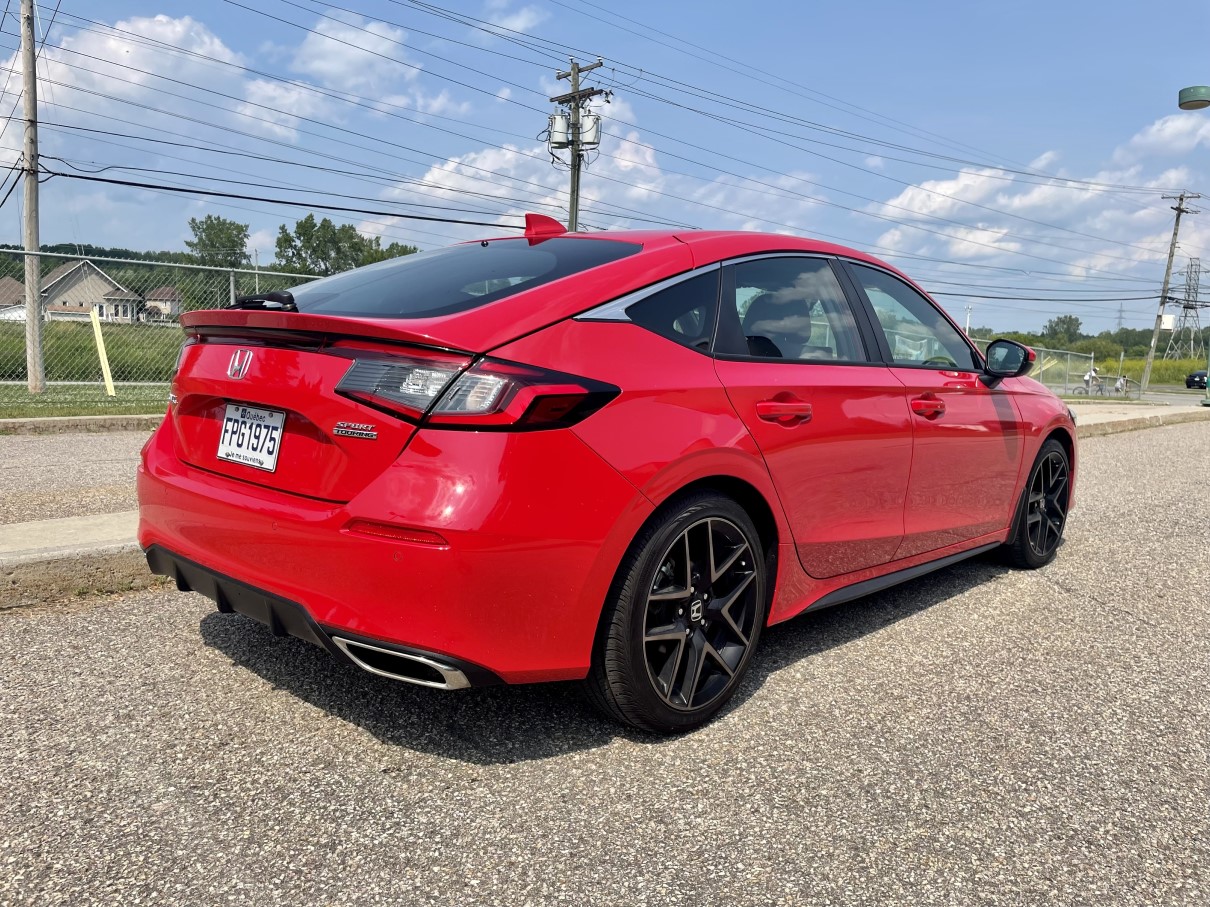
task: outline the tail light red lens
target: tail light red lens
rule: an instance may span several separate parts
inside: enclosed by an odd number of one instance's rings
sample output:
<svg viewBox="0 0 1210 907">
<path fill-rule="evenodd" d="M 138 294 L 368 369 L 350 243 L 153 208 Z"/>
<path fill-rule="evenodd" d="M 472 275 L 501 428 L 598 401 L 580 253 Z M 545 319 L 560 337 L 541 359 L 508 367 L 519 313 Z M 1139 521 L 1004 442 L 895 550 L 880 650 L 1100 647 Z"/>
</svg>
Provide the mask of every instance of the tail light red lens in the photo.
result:
<svg viewBox="0 0 1210 907">
<path fill-rule="evenodd" d="M 441 396 L 427 418 L 427 424 L 437 427 L 485 430 L 539 430 L 572 426 L 600 409 L 620 393 L 618 387 L 564 373 L 486 357 L 460 375 Z"/>
<path fill-rule="evenodd" d="M 431 357 L 426 354 L 385 355 L 378 351 L 342 352 L 355 360 L 337 387 L 338 392 L 375 408 L 434 427 L 485 430 L 538 430 L 572 426 L 609 402 L 621 392 L 614 386 L 551 370 L 486 357 L 467 369 L 470 359 L 437 352 Z"/>
</svg>

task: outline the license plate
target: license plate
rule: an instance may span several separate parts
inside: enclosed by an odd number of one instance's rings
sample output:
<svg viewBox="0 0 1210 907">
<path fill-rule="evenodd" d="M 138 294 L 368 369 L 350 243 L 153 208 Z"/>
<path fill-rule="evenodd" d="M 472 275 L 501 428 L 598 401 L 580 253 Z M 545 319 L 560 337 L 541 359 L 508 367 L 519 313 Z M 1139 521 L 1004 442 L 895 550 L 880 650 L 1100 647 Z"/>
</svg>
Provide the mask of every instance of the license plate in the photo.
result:
<svg viewBox="0 0 1210 907">
<path fill-rule="evenodd" d="M 286 413 L 236 404 L 227 404 L 217 452 L 217 458 L 271 472 L 275 470 L 281 445 L 283 429 Z"/>
</svg>

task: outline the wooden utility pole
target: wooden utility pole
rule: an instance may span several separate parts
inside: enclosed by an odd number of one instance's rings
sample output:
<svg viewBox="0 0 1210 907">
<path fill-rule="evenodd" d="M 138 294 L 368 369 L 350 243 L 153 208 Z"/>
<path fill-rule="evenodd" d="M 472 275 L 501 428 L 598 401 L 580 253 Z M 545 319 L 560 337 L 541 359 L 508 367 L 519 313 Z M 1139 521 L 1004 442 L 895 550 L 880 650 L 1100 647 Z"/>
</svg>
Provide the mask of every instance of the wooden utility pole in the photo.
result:
<svg viewBox="0 0 1210 907">
<path fill-rule="evenodd" d="M 603 61 L 599 59 L 596 63 L 582 67 L 572 57 L 569 71 L 557 73 L 557 79 L 570 79 L 572 89 L 570 93 L 551 98 L 551 102 L 569 107 L 570 123 L 571 181 L 568 230 L 574 233 L 578 227 L 578 217 L 580 186 L 580 174 L 583 156 L 581 134 L 581 105 L 583 101 L 605 93 L 602 89 L 580 89 L 580 75 L 603 66 Z"/>
<path fill-rule="evenodd" d="M 1183 206 L 1186 200 L 1201 198 L 1199 194 L 1183 192 L 1178 196 L 1162 196 L 1166 199 L 1175 199 L 1179 203 L 1172 208 L 1176 213 L 1173 232 L 1152 336 L 1140 385 L 1140 395 L 1147 391 L 1160 332 L 1162 327 L 1163 316 L 1169 290 L 1171 273 L 1175 251 L 1177 245 L 1182 214 L 1196 212 Z"/>
<path fill-rule="evenodd" d="M 41 270 L 39 228 L 39 193 L 38 170 L 36 48 L 34 30 L 34 0 L 21 0 L 21 29 L 25 131 L 24 136 L 24 215 L 23 240 L 26 253 L 24 257 L 24 277 L 26 308 L 26 352 L 28 388 L 30 393 L 42 393 L 45 389 L 45 381 L 42 342 L 42 314 L 40 276 Z"/>
</svg>

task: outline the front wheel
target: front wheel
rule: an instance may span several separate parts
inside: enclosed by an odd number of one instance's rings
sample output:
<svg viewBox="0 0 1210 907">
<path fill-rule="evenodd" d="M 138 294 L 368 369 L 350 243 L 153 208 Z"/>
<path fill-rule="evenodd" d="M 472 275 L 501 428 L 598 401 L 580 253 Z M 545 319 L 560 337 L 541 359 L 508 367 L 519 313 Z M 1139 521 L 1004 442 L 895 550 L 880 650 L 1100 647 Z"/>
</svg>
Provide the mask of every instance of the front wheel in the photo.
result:
<svg viewBox="0 0 1210 907">
<path fill-rule="evenodd" d="M 748 514 L 732 499 L 706 492 L 678 503 L 644 529 L 632 545 L 612 589 L 587 684 L 589 696 L 607 715 L 639 729 L 660 733 L 684 732 L 700 726 L 714 716 L 734 693 L 748 665 L 764 625 L 768 568 L 759 536 Z"/>
<path fill-rule="evenodd" d="M 1029 474 L 1018 512 L 1013 541 L 1008 546 L 1009 559 L 1018 567 L 1036 569 L 1049 563 L 1054 559 L 1064 531 L 1070 495 L 1070 465 L 1066 450 L 1060 442 L 1052 438 L 1045 442 Z"/>
</svg>

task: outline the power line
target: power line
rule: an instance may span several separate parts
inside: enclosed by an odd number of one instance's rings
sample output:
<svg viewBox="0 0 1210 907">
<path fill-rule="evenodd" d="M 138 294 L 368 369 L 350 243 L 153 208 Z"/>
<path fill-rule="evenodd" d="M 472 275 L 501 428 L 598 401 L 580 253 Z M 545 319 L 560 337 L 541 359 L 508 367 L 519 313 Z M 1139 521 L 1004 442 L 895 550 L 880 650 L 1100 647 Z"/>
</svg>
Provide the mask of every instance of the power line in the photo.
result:
<svg viewBox="0 0 1210 907">
<path fill-rule="evenodd" d="M 1005 249 L 991 243 L 984 243 L 977 240 L 973 240 L 966 237 L 958 236 L 937 230 L 933 230 L 922 225 L 909 222 L 904 222 L 870 212 L 822 199 L 800 193 L 794 193 L 805 200 L 828 205 L 844 210 L 861 214 L 865 216 L 872 217 L 889 222 L 904 228 L 920 230 L 942 236 L 955 241 L 968 243 L 983 246 L 998 252 L 1012 254 L 1024 255 L 1029 257 L 1040 258 L 1041 260 L 1055 262 L 1056 260 L 1033 255 L 1019 250 Z M 348 42 L 334 36 L 325 34 L 296 23 L 259 11 L 254 10 L 232 0 L 225 0 L 233 5 L 256 12 L 260 12 L 260 14 L 303 30 L 340 43 L 352 45 Z M 914 215 L 927 217 L 931 219 L 961 227 L 964 229 L 971 229 L 970 225 L 959 221 L 955 221 L 951 219 L 941 218 L 934 215 L 921 214 L 912 209 L 908 209 L 901 206 L 890 205 L 890 207 L 906 211 Z M 1015 217 L 1019 217 L 1030 222 L 1060 230 L 1067 230 L 1067 228 L 1060 227 L 1031 219 L 1019 215 L 1015 215 L 1010 212 L 1004 212 L 987 206 L 977 205 L 974 206 L 984 208 L 1006 216 Z M 767 183 L 737 174 L 727 173 L 735 178 L 760 185 L 767 186 L 777 191 L 768 194 L 784 194 L 787 190 L 783 187 L 774 187 Z M 887 203 L 874 199 L 852 193 L 845 192 L 845 190 L 837 190 L 832 187 L 822 186 L 822 184 L 814 183 L 815 185 L 819 185 L 823 188 L 841 192 L 874 204 L 878 204 L 886 207 Z M 1019 239 L 1023 241 L 1033 242 L 1047 245 L 1051 247 L 1062 248 L 1068 251 L 1077 251 L 1083 254 L 1084 250 L 1079 250 L 1051 243 L 1047 243 L 1042 240 L 1036 240 L 1029 237 L 1021 236 Z M 763 169 L 760 165 L 750 161 L 745 161 L 739 158 L 734 158 L 728 155 L 722 155 L 718 152 L 714 152 L 709 149 L 691 145 L 691 147 L 696 147 L 708 153 L 730 158 L 745 164 Z M 372 53 L 385 59 L 390 60 L 405 66 L 411 66 L 416 69 L 415 64 L 410 64 L 402 60 L 372 51 L 366 50 L 365 52 Z M 1103 237 L 1095 237 L 1089 234 L 1080 234 L 1088 238 L 1113 243 L 1120 243 L 1124 245 L 1129 245 L 1129 244 Z M 298 116 L 288 112 L 278 110 L 267 105 L 255 105 L 282 115 L 291 116 Z M 924 191 L 942 195 L 948 198 L 952 198 L 957 201 L 964 204 L 976 204 L 974 203 L 969 203 L 964 200 L 955 198 L 944 193 L 938 193 L 934 190 L 924 189 Z M 692 204 L 695 200 L 687 199 L 667 193 L 658 193 L 664 196 L 685 201 Z M 1111 258 L 1124 261 L 1135 264 L 1137 260 L 1122 258 L 1119 256 L 1114 256 L 1103 254 L 1102 257 Z M 700 166 L 707 166 L 702 162 L 698 161 L 678 155 L 671 155 L 674 157 L 678 157 Z M 369 31 L 365 29 L 347 23 L 340 23 L 340 20 L 331 19 L 331 17 L 325 17 L 335 22 L 346 25 L 348 27 L 357 28 L 362 31 Z M 625 140 L 635 144 L 639 144 L 652 150 L 656 151 L 660 150 L 652 146 L 641 143 L 636 143 L 631 140 Z M 375 35 L 398 45 L 400 42 L 385 36 Z M 522 154 L 523 156 L 536 157 L 533 155 L 527 155 L 523 152 L 514 149 L 512 153 Z M 225 95 L 220 92 L 214 92 L 222 96 L 234 100 L 239 100 L 229 95 Z M 185 85 L 189 85 L 189 83 L 181 82 L 181 80 L 169 79 L 169 81 L 173 81 Z M 297 4 L 288 2 L 290 0 L 282 0 L 297 8 L 302 8 Z M 304 117 L 300 118 L 310 122 L 318 122 L 311 118 Z M 681 174 L 692 178 L 699 179 L 701 178 L 691 174 Z M 147 73 L 147 74 L 166 78 L 156 73 Z M 189 87 L 197 88 L 204 91 L 200 86 L 190 86 Z M 466 84 L 454 79 L 456 84 Z M 234 112 L 238 115 L 247 115 L 237 111 Z M 896 180 L 904 185 L 912 185 L 904 182 Z M 132 67 L 128 67 L 141 72 L 146 72 Z M 804 181 L 799 178 L 790 177 L 799 181 Z M 348 102 L 349 98 L 339 98 Z M 340 96 L 324 93 L 338 98 Z M 332 124 L 320 124 L 330 127 Z M 1066 231 L 1068 232 L 1079 233 L 1079 231 Z M 480 91 L 487 92 L 483 89 L 475 89 Z M 609 177 L 601 177 L 604 179 L 612 179 Z M 228 109 L 219 107 L 218 109 L 226 110 Z M 837 161 L 839 163 L 846 164 L 846 162 Z M 846 239 L 845 241 L 852 242 L 853 240 Z M 465 138 L 471 138 L 468 136 L 461 136 Z M 417 151 L 417 149 L 408 149 L 410 150 Z M 1095 269 L 1099 271 L 1105 269 Z M 300 84 L 298 83 L 288 83 L 291 84 Z M 170 91 L 166 94 L 172 94 Z M 209 105 L 213 107 L 218 105 Z M 421 154 L 426 152 L 417 152 Z M 756 190 L 747 190 L 751 192 Z M 410 120 L 408 122 L 416 122 Z"/>
<path fill-rule="evenodd" d="M 147 189 L 153 189 L 183 193 L 261 202 L 313 209 L 354 213 L 389 217 L 399 219 L 489 227 L 501 229 L 524 229 L 524 225 L 513 225 L 424 215 L 404 214 L 397 212 L 318 204 L 224 192 L 209 189 L 176 187 L 78 174 L 60 172 L 44 168 L 42 172 L 55 177 Z"/>
<path fill-rule="evenodd" d="M 1023 255 L 1039 258 L 1048 261 L 1056 261 L 1053 259 L 1047 259 L 1017 250 L 1004 249 L 988 243 L 984 243 L 963 237 L 957 237 L 942 231 L 933 230 L 922 225 L 913 223 L 903 223 L 895 221 L 891 218 L 880 215 L 875 213 L 829 201 L 825 199 L 821 199 L 801 193 L 795 193 L 806 200 L 835 207 L 865 216 L 874 218 L 894 223 L 899 226 L 909 229 L 920 230 L 971 244 L 984 246 L 1003 253 Z M 348 46 L 356 48 L 358 46 L 335 36 L 324 33 L 288 19 L 283 18 L 264 11 L 255 9 L 235 0 L 223 0 L 227 3 L 258 14 L 265 17 L 282 23 L 311 34 Z M 969 224 L 953 221 L 948 219 L 930 215 L 924 215 L 911 209 L 907 209 L 873 199 L 823 185 L 813 181 L 778 173 L 779 176 L 788 176 L 798 182 L 805 182 L 832 191 L 838 191 L 848 195 L 876 204 L 880 204 L 886 207 L 896 208 L 900 210 L 905 210 L 918 216 L 923 216 L 943 222 L 957 225 L 966 228 L 970 228 Z M 668 136 L 653 130 L 647 129 L 652 135 L 656 135 L 705 152 L 764 170 L 767 172 L 775 172 L 769 170 L 756 163 L 733 156 L 713 151 L 691 143 Z M 352 28 L 359 31 L 372 35 L 380 40 L 384 40 L 403 47 L 402 43 L 388 36 L 374 33 L 362 27 L 322 14 L 321 18 L 341 24 L 348 28 Z M 390 55 L 383 54 L 365 47 L 357 48 L 363 52 L 384 59 L 415 70 L 421 70 L 417 65 Z M 496 94 L 486 89 L 483 89 L 457 79 L 451 79 L 439 73 L 430 71 L 430 73 L 440 78 L 485 94 L 489 94 L 494 98 Z M 759 180 L 754 180 L 749 177 L 745 177 L 739 174 L 728 174 L 736 178 L 742 179 L 775 189 L 779 189 L 783 192 L 788 191 L 783 187 L 776 187 Z M 662 152 L 700 166 L 708 166 L 701 162 L 693 160 L 680 155 L 676 155 L 666 151 Z M 615 135 L 614 137 L 652 150 L 660 150 L 644 143 L 635 142 L 624 137 L 619 137 Z M 535 91 L 526 86 L 522 86 L 507 80 L 501 80 L 508 84 L 520 88 L 525 91 L 530 92 Z M 1035 242 L 1054 246 L 1055 244 L 1032 239 L 1028 237 L 1019 237 L 1021 241 Z M 1133 264 L 1136 263 L 1134 259 L 1126 259 L 1115 256 L 1104 255 L 1103 257 L 1114 258 L 1119 260 L 1128 261 Z M 439 59 L 447 60 L 449 59 L 425 50 L 424 52 Z M 507 99 L 512 103 L 527 109 L 533 110 L 534 109 L 515 101 Z M 988 209 L 1007 216 L 1017 216 L 1007 212 L 1003 212 L 996 209 Z M 298 5 L 287 0 L 281 0 L 289 5 L 294 6 L 298 9 Z M 1085 250 L 1077 250 L 1066 247 L 1061 247 L 1055 246 L 1070 251 L 1077 251 L 1082 252 Z M 1064 228 L 1048 224 L 1043 224 L 1056 229 L 1063 230 Z M 687 176 L 694 176 L 690 174 L 683 174 Z M 1043 223 L 1036 221 L 1032 221 L 1036 223 Z M 1115 242 L 1112 240 L 1105 240 L 1111 242 Z M 945 197 L 953 198 L 950 195 Z M 625 122 L 620 119 L 619 122 Z M 954 200 L 963 201 L 959 199 Z M 602 177 L 608 179 L 608 177 Z"/>
<path fill-rule="evenodd" d="M 440 157 L 419 149 L 413 148 L 332 124 L 312 117 L 308 117 L 268 105 L 245 100 L 231 95 L 154 72 L 114 61 L 107 60 L 68 48 L 60 48 L 69 53 L 106 63 L 106 64 L 157 78 L 238 102 L 242 105 L 256 107 L 279 115 L 311 123 L 340 132 L 390 145 L 425 156 Z M 45 81 L 79 91 L 92 94 L 122 103 L 129 104 L 169 116 L 173 116 L 211 126 L 216 125 L 171 111 L 167 111 L 124 98 L 49 79 Z M 497 179 L 504 178 L 520 184 L 538 186 L 543 192 L 560 194 L 558 190 L 554 190 L 542 184 L 502 174 L 472 165 L 444 158 L 444 162 L 478 171 L 488 175 L 484 177 L 466 176 L 478 182 L 489 182 L 494 186 Z M 155 89 L 158 93 L 194 102 L 231 114 L 267 124 L 274 127 L 283 128 L 282 124 L 264 117 L 258 117 L 241 110 L 235 110 L 162 89 Z M 589 201 L 612 208 L 626 216 L 633 215 L 635 219 L 648 222 L 671 223 L 666 220 L 656 221 L 644 216 L 644 213 L 613 203 L 594 198 Z M 117 81 L 130 82 L 111 73 L 107 73 L 77 64 L 69 64 L 59 60 L 60 65 Z M 399 117 L 410 123 L 435 129 L 475 141 L 483 140 L 404 117 Z M 398 116 L 388 111 L 382 111 L 376 103 L 365 102 L 359 105 L 387 115 Z M 295 127 L 289 127 L 300 133 L 331 141 L 340 141 Z M 292 86 L 312 89 L 311 86 L 266 75 Z M 336 94 L 313 88 L 317 93 L 339 100 L 349 100 Z M 376 153 L 383 153 L 373 149 L 347 142 L 339 142 L 347 145 Z M 182 51 L 194 56 L 201 56 L 213 62 L 225 64 L 224 61 L 187 51 Z M 538 156 L 513 149 L 513 153 L 539 160 Z M 432 161 L 415 161 L 427 167 L 432 167 Z M 504 146 L 494 145 L 498 149 L 508 151 Z M 237 68 L 246 70 L 248 68 L 232 64 Z M 457 191 L 443 187 L 439 187 L 446 191 Z M 242 132 L 261 141 L 266 141 Z M 406 181 L 405 176 L 399 179 Z"/>
</svg>

